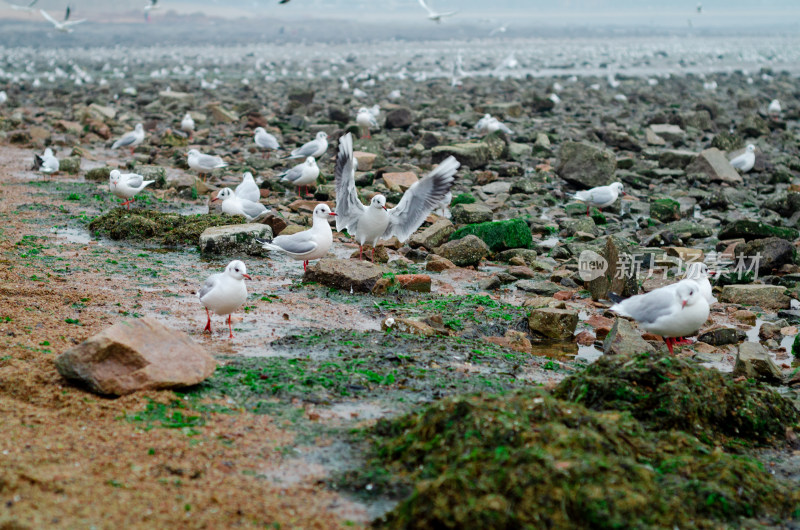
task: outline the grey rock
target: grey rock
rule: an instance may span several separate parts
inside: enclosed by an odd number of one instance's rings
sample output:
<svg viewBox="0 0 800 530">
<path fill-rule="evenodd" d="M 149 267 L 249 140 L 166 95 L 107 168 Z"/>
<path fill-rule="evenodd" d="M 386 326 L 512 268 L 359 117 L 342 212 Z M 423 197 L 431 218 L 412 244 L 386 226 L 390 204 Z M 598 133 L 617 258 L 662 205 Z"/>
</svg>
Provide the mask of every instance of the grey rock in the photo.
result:
<svg viewBox="0 0 800 530">
<path fill-rule="evenodd" d="M 479 169 L 485 167 L 491 160 L 491 153 L 487 144 L 480 142 L 475 143 L 465 143 L 446 146 L 438 146 L 433 148 L 431 152 L 432 162 L 436 164 L 451 156 L 455 157 L 462 165 L 470 169 Z"/>
<path fill-rule="evenodd" d="M 686 132 L 677 125 L 667 124 L 652 124 L 649 128 L 654 134 L 662 138 L 668 142 L 674 143 L 678 143 L 684 140 Z"/>
<path fill-rule="evenodd" d="M 184 332 L 169 328 L 150 317 L 120 322 L 59 355 L 55 362 L 58 372 L 65 378 L 83 383 L 95 392 L 106 395 L 124 395 L 140 390 L 155 390 L 181 388 L 199 384 L 214 372 L 217 362 Z"/>
<path fill-rule="evenodd" d="M 270 226 L 257 223 L 230 225 L 207 228 L 200 236 L 199 245 L 202 254 L 230 255 L 241 254 L 256 256 L 268 256 L 268 251 L 264 250 L 262 245 L 256 242 L 255 238 L 266 239 L 271 239 L 273 235 Z"/>
<path fill-rule="evenodd" d="M 410 108 L 402 107 L 388 112 L 386 116 L 385 125 L 386 129 L 408 129 L 413 124 L 414 118 L 413 113 Z"/>
<path fill-rule="evenodd" d="M 588 287 L 593 300 L 607 299 L 610 291 L 624 298 L 632 296 L 638 293 L 638 286 L 634 267 L 626 267 L 618 273 L 619 266 L 622 262 L 619 258 L 624 255 L 634 255 L 631 248 L 623 239 L 613 236 L 608 236 L 603 250 L 599 253 L 607 261 L 608 267 L 604 274 L 588 282 Z"/>
<path fill-rule="evenodd" d="M 666 150 L 660 153 L 658 160 L 659 167 L 670 169 L 685 169 L 690 163 L 694 161 L 697 156 L 696 152 L 685 150 Z"/>
<path fill-rule="evenodd" d="M 686 173 L 691 174 L 696 173 L 705 175 L 712 180 L 725 182 L 733 184 L 740 184 L 743 182 L 742 178 L 739 174 L 730 164 L 724 153 L 718 149 L 713 148 L 702 151 L 693 162 L 686 167 Z"/>
<path fill-rule="evenodd" d="M 568 341 L 572 339 L 578 322 L 578 315 L 577 311 L 565 309 L 544 308 L 530 310 L 528 321 L 530 331 L 536 336 L 553 341 Z"/>
<path fill-rule="evenodd" d="M 489 254 L 489 247 L 479 237 L 472 235 L 468 235 L 465 237 L 445 243 L 435 250 L 437 254 L 451 261 L 460 267 L 470 266 L 474 266 L 479 264 L 481 260 Z"/>
<path fill-rule="evenodd" d="M 733 376 L 742 376 L 772 384 L 781 384 L 783 381 L 783 375 L 781 371 L 774 362 L 765 348 L 759 344 L 754 342 L 745 342 L 739 346 L 738 352 L 733 372 Z"/>
<path fill-rule="evenodd" d="M 744 331 L 734 328 L 717 327 L 706 331 L 699 335 L 697 340 L 714 346 L 719 346 L 731 344 L 737 344 L 746 340 L 747 335 Z"/>
<path fill-rule="evenodd" d="M 603 345 L 603 352 L 607 355 L 627 355 L 646 352 L 650 353 L 655 352 L 654 347 L 642 338 L 641 333 L 635 328 L 631 322 L 622 318 L 617 318 L 612 328 L 604 340 Z"/>
<path fill-rule="evenodd" d="M 740 258 L 744 266 L 748 268 L 752 267 L 757 270 L 759 275 L 764 275 L 769 274 L 774 270 L 780 269 L 783 264 L 793 263 L 794 247 L 790 242 L 780 238 L 774 237 L 754 240 L 744 245 L 736 247 L 737 263 Z"/>
<path fill-rule="evenodd" d="M 482 204 L 476 203 L 470 204 L 458 204 L 452 207 L 451 208 L 452 219 L 457 224 L 473 224 L 491 221 L 493 217 L 493 213 L 490 208 Z"/>
<path fill-rule="evenodd" d="M 455 230 L 453 223 L 446 219 L 440 219 L 422 231 L 414 234 L 409 240 L 409 245 L 413 248 L 423 247 L 427 249 L 432 249 L 437 247 L 446 242 Z"/>
<path fill-rule="evenodd" d="M 367 261 L 331 259 L 322 259 L 308 267 L 304 275 L 304 282 L 317 282 L 323 285 L 347 291 L 353 290 L 354 292 L 367 293 L 371 291 L 377 282 L 388 271 L 382 267 Z"/>
<path fill-rule="evenodd" d="M 587 188 L 609 184 L 613 181 L 616 168 L 616 158 L 612 152 L 585 143 L 573 142 L 568 141 L 563 143 L 559 152 L 559 161 L 556 171 L 559 176 L 568 182 Z"/>
<path fill-rule="evenodd" d="M 565 290 L 565 288 L 553 282 L 549 281 L 521 280 L 515 284 L 517 288 L 523 291 L 542 296 L 552 296 L 558 292 Z"/>
<path fill-rule="evenodd" d="M 785 287 L 766 285 L 729 285 L 724 287 L 719 297 L 720 302 L 731 303 L 746 306 L 757 306 L 766 309 L 789 309 L 791 305 L 791 298 L 785 294 Z"/>
</svg>

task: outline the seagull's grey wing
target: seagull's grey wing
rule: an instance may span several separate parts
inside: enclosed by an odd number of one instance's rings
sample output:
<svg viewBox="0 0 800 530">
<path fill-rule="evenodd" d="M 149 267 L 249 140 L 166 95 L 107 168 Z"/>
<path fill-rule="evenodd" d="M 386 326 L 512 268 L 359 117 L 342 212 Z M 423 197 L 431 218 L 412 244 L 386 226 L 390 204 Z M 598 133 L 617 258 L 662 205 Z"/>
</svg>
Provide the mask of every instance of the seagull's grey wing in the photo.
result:
<svg viewBox="0 0 800 530">
<path fill-rule="evenodd" d="M 129 174 L 126 179 L 128 186 L 134 188 L 138 188 L 142 186 L 143 180 L 143 176 L 136 174 Z"/>
<path fill-rule="evenodd" d="M 124 135 L 115 142 L 112 147 L 113 148 L 123 147 L 131 145 L 136 141 L 136 136 L 134 132 L 129 132 Z"/>
<path fill-rule="evenodd" d="M 339 140 L 339 151 L 334 171 L 335 175 L 336 203 L 335 211 L 337 231 L 345 229 L 351 232 L 355 230 L 359 219 L 364 213 L 366 209 L 359 199 L 355 184 L 355 169 L 352 134 L 348 133 Z"/>
<path fill-rule="evenodd" d="M 299 148 L 292 151 L 291 156 L 293 158 L 303 158 L 311 156 L 317 151 L 318 147 L 318 142 L 315 140 L 305 144 Z"/>
<path fill-rule="evenodd" d="M 608 186 L 603 186 L 590 190 L 588 194 L 589 200 L 595 203 L 601 204 L 606 203 L 612 200 L 613 196 L 613 192 Z"/>
<path fill-rule="evenodd" d="M 251 218 L 256 218 L 265 213 L 268 209 L 263 204 L 243 199 L 240 199 L 242 209 L 247 216 Z"/>
<path fill-rule="evenodd" d="M 381 239 L 388 239 L 395 235 L 402 243 L 414 232 L 415 232 L 424 221 L 428 214 L 440 204 L 450 190 L 455 179 L 455 175 L 461 165 L 452 155 L 438 165 L 439 166 L 421 180 L 417 182 L 408 189 L 397 206 L 389 211 L 389 223 Z"/>
<path fill-rule="evenodd" d="M 40 8 L 40 13 L 44 18 L 50 22 L 56 27 L 59 23 L 50 16 L 45 10 L 41 9 Z"/>
<path fill-rule="evenodd" d="M 86 21 L 86 19 L 79 19 L 81 20 L 71 21 L 66 21 L 61 24 L 66 27 L 67 27 L 75 25 L 80 24 Z"/>
<path fill-rule="evenodd" d="M 731 166 L 732 166 L 737 169 L 742 169 L 745 167 L 747 160 L 746 154 L 741 154 L 730 161 Z"/>
<path fill-rule="evenodd" d="M 425 1 L 426 0 L 418 0 L 420 4 L 430 15 L 434 15 L 435 13 L 427 4 Z"/>
<path fill-rule="evenodd" d="M 513 130 L 512 130 L 506 125 L 502 123 L 499 123 L 500 129 L 503 132 L 507 134 L 513 134 Z"/>
<path fill-rule="evenodd" d="M 626 314 L 637 321 L 644 323 L 652 323 L 660 318 L 669 314 L 674 310 L 676 299 L 676 291 L 671 285 L 664 288 L 657 289 L 645 295 L 637 296 L 633 297 L 622 302 L 620 305 Z"/>
<path fill-rule="evenodd" d="M 310 230 L 286 236 L 279 236 L 272 240 L 272 244 L 291 254 L 303 255 L 316 249 L 318 245 L 313 239 L 310 233 Z"/>
<path fill-rule="evenodd" d="M 257 135 L 255 139 L 258 146 L 262 148 L 275 150 L 279 148 L 279 145 L 276 138 L 272 134 L 267 133 Z"/>
<path fill-rule="evenodd" d="M 300 164 L 288 170 L 281 175 L 283 180 L 290 182 L 294 182 L 299 179 L 302 175 L 303 171 L 303 166 L 306 164 Z"/>
<path fill-rule="evenodd" d="M 202 300 L 208 293 L 212 291 L 217 284 L 219 279 L 220 274 L 215 274 L 206 279 L 204 285 L 200 289 L 197 294 L 198 298 Z"/>
</svg>

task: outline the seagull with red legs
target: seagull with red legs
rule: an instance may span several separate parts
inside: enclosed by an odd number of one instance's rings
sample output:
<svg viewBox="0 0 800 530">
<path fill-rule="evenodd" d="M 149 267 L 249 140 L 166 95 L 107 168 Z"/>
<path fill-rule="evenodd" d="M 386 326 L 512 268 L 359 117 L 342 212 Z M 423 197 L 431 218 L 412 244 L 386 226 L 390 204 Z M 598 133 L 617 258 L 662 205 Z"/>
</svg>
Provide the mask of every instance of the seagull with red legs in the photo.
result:
<svg viewBox="0 0 800 530">
<path fill-rule="evenodd" d="M 412 185 L 404 194 L 395 208 L 387 209 L 385 196 L 378 194 L 372 198 L 369 206 L 364 206 L 359 199 L 355 184 L 355 174 L 356 164 L 353 154 L 353 144 L 352 135 L 348 133 L 340 139 L 339 152 L 335 168 L 335 175 L 337 230 L 341 231 L 345 229 L 354 236 L 360 247 L 360 258 L 363 259 L 363 246 L 369 244 L 373 249 L 372 256 L 374 262 L 374 248 L 379 240 L 396 236 L 401 243 L 408 239 L 422 224 L 428 215 L 441 204 L 453 185 L 460 163 L 452 156 L 444 160 L 426 176 Z"/>
<path fill-rule="evenodd" d="M 244 280 L 253 280 L 247 273 L 246 265 L 241 261 L 235 260 L 230 262 L 223 272 L 210 276 L 197 293 L 198 298 L 206 309 L 208 320 L 204 331 L 211 333 L 211 313 L 221 316 L 228 316 L 227 321 L 229 326 L 230 338 L 233 338 L 231 318 L 231 314 L 242 306 L 247 298 L 247 290 Z"/>
<path fill-rule="evenodd" d="M 308 186 L 316 182 L 320 172 L 319 168 L 314 157 L 309 156 L 303 163 L 297 165 L 280 175 L 282 182 L 290 183 L 297 187 L 298 195 L 302 197 L 308 196 Z"/>
<path fill-rule="evenodd" d="M 587 206 L 587 216 L 590 215 L 590 208 L 593 206 L 600 208 L 611 206 L 621 194 L 625 197 L 632 197 L 623 190 L 623 184 L 618 181 L 607 186 L 601 186 L 577 192 L 573 198 L 585 203 Z"/>
<path fill-rule="evenodd" d="M 329 222 L 330 216 L 336 216 L 336 213 L 331 212 L 329 206 L 323 203 L 316 206 L 313 213 L 312 227 L 307 230 L 289 235 L 280 235 L 271 240 L 255 239 L 258 243 L 263 245 L 263 249 L 283 252 L 296 260 L 303 262 L 304 272 L 307 268 L 309 261 L 321 258 L 328 252 L 332 244 L 333 236 Z"/>
<path fill-rule="evenodd" d="M 117 169 L 110 171 L 109 178 L 109 187 L 112 194 L 126 200 L 121 204 L 130 209 L 130 205 L 133 201 L 136 195 L 149 185 L 155 182 L 154 180 L 144 181 L 143 176 L 138 174 L 131 173 L 123 174 Z"/>
<path fill-rule="evenodd" d="M 646 331 L 662 336 L 671 354 L 676 343 L 675 338 L 694 335 L 706 321 L 710 311 L 708 302 L 701 292 L 701 288 L 696 281 L 685 279 L 677 283 L 654 290 L 646 294 L 639 295 L 620 301 L 609 309 L 621 316 L 632 318 Z"/>
</svg>

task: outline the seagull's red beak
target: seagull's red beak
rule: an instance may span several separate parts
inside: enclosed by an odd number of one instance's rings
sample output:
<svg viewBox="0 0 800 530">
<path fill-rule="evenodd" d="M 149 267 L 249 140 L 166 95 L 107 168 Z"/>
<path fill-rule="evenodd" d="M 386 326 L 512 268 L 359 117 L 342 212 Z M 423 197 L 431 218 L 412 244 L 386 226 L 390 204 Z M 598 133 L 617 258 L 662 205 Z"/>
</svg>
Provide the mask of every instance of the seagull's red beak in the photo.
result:
<svg viewBox="0 0 800 530">
<path fill-rule="evenodd" d="M 683 300 L 682 303 L 682 308 L 685 308 L 686 304 L 687 304 L 687 300 Z"/>
<path fill-rule="evenodd" d="M 624 191 L 623 190 L 622 195 L 625 198 L 636 199 L 638 198 L 634 196 Z"/>
<path fill-rule="evenodd" d="M 218 197 L 213 197 L 215 198 L 211 199 L 211 202 L 215 202 L 215 201 L 219 200 Z"/>
<path fill-rule="evenodd" d="M 387 207 L 385 206 L 382 207 L 382 208 L 387 211 L 388 211 Z"/>
<path fill-rule="evenodd" d="M 243 274 L 243 277 L 248 280 L 252 280 L 252 277 L 248 274 Z"/>
<path fill-rule="evenodd" d="M 333 212 L 330 212 L 329 215 L 332 216 L 336 216 L 337 214 Z"/>
<path fill-rule="evenodd" d="M 713 277 L 714 276 L 717 274 L 717 271 L 708 271 L 708 275 Z"/>
</svg>

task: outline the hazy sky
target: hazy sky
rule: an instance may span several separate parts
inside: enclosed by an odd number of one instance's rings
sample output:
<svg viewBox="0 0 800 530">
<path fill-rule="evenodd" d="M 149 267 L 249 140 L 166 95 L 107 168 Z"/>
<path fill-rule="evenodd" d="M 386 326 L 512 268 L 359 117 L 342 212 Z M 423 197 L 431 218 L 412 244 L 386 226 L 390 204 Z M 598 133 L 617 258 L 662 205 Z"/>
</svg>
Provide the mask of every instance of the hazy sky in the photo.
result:
<svg viewBox="0 0 800 530">
<path fill-rule="evenodd" d="M 434 9 L 441 11 L 458 10 L 458 16 L 448 20 L 449 24 L 472 23 L 479 19 L 491 18 L 501 23 L 550 26 L 589 25 L 634 25 L 685 26 L 690 18 L 695 27 L 741 26 L 749 24 L 764 25 L 779 24 L 783 26 L 800 28 L 800 0 L 702 0 L 703 12 L 697 15 L 697 0 L 428 0 Z M 289 4 L 279 5 L 277 0 L 160 0 L 161 10 L 174 10 L 180 13 L 204 12 L 210 15 L 235 17 L 248 16 L 301 18 L 311 16 L 385 20 L 389 18 L 402 22 L 424 17 L 425 13 L 417 0 L 290 0 Z M 116 11 L 139 11 L 148 0 L 39 0 L 37 6 L 60 13 L 69 2 L 76 14 L 102 13 L 107 14 Z M 17 12 L 11 12 L 0 2 L 0 16 L 21 15 Z M 16 0 L 24 4 L 28 0 Z"/>
</svg>

